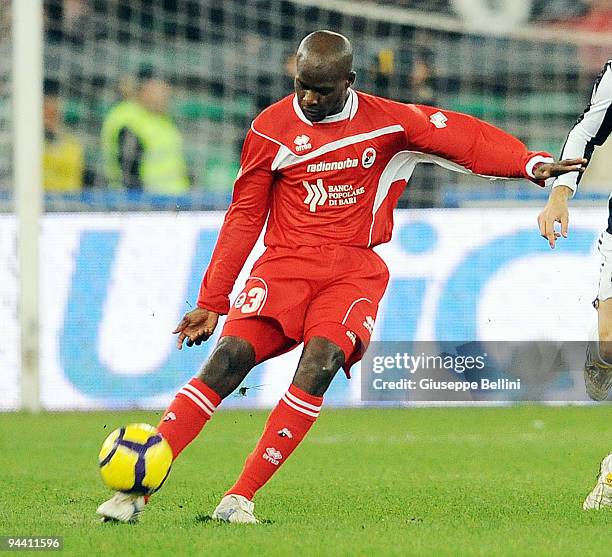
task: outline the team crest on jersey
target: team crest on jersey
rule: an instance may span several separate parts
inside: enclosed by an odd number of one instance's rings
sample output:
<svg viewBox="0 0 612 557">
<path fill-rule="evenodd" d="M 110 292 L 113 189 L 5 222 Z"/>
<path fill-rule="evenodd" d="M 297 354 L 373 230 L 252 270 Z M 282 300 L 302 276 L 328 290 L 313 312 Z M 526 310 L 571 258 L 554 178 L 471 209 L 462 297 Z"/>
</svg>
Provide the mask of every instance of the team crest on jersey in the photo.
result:
<svg viewBox="0 0 612 557">
<path fill-rule="evenodd" d="M 376 151 L 373 147 L 369 147 L 364 150 L 362 157 L 362 166 L 367 169 L 373 166 L 376 158 Z"/>
<path fill-rule="evenodd" d="M 298 135 L 294 140 L 296 151 L 300 152 L 311 149 L 312 147 L 309 136 L 305 135 Z"/>
</svg>

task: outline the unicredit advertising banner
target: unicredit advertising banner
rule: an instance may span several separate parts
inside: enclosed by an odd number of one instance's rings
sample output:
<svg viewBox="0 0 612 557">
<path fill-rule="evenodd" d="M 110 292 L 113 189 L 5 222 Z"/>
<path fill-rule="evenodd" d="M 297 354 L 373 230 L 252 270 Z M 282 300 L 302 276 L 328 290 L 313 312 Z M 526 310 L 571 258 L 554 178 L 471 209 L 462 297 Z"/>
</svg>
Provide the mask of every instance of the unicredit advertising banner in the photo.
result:
<svg viewBox="0 0 612 557">
<path fill-rule="evenodd" d="M 224 214 L 219 213 L 135 214 L 85 214 L 45 215 L 41 227 L 40 377 L 42 406 L 50 409 L 162 408 L 210 354 L 219 333 L 202 346 L 177 351 L 172 331 L 184 313 L 194 306 L 201 278 L 211 255 Z M 572 209 L 569 235 L 552 250 L 536 231 L 537 209 L 485 209 L 396 211 L 394 241 L 376 249 L 390 267 L 391 280 L 375 323 L 373 342 L 409 343 L 441 340 L 470 343 L 476 341 L 584 341 L 597 321 L 591 302 L 597 291 L 599 264 L 596 239 L 606 224 L 606 209 Z M 17 307 L 16 221 L 10 216 L 0 217 L 0 321 L 2 325 L 0 410 L 19 409 L 19 325 Z M 222 403 L 224 407 L 256 407 L 273 405 L 282 396 L 294 372 L 302 348 L 256 367 L 244 382 L 245 388 Z M 339 373 L 327 394 L 326 403 L 341 405 L 377 404 L 378 393 L 364 398 L 360 382 L 360 366 L 355 366 L 350 381 Z M 555 377 L 555 388 L 585 391 L 578 378 L 579 369 L 562 379 Z M 239 292 L 251 266 L 264 246 L 257 246 L 238 280 L 233 296 Z M 377 374 L 373 385 L 383 384 Z"/>
</svg>

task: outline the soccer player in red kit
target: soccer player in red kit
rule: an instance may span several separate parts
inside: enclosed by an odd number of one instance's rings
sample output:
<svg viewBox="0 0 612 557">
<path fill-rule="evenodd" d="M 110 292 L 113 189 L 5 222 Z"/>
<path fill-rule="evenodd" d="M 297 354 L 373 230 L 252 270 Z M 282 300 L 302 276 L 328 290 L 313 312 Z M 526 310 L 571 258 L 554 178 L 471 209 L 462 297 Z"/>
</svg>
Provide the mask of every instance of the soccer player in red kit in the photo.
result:
<svg viewBox="0 0 612 557">
<path fill-rule="evenodd" d="M 581 169 L 581 160 L 554 162 L 550 154 L 530 152 L 519 140 L 473 117 L 431 107 L 404 104 L 353 91 L 352 48 L 346 37 L 326 30 L 307 35 L 298 48 L 295 93 L 266 108 L 254 121 L 246 137 L 232 201 L 199 293 L 197 308 L 185 315 L 175 330 L 178 348 L 200 344 L 213 334 L 220 314 L 228 314 L 218 344 L 198 375 L 177 392 L 158 428 L 171 447 L 175 458 L 196 437 L 224 398 L 235 390 L 255 365 L 305 343 L 292 384 L 270 415 L 262 435 L 236 483 L 225 494 L 212 516 L 227 522 L 255 523 L 253 497 L 292 453 L 319 416 L 325 391 L 341 366 L 348 376 L 351 365 L 359 361 L 369 342 L 389 276 L 386 265 L 372 248 L 391 239 L 394 208 L 417 162 L 433 162 L 458 171 L 496 177 L 525 178 L 542 183 L 546 178 Z M 104 518 L 124 521 L 135 519 L 144 506 L 145 498 L 118 493 L 97 510 Z M 230 308 L 229 294 L 267 219 L 264 254 L 256 261 L 243 289 Z"/>
</svg>

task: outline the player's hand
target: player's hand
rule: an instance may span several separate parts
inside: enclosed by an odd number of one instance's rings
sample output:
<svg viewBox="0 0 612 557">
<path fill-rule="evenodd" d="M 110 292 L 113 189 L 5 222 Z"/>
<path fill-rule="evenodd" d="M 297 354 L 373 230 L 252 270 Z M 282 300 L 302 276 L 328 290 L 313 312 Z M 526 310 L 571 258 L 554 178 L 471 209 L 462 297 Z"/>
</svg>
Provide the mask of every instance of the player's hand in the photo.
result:
<svg viewBox="0 0 612 557">
<path fill-rule="evenodd" d="M 561 236 L 567 239 L 569 222 L 568 199 L 572 192 L 570 188 L 566 186 L 559 186 L 552 189 L 549 199 L 544 209 L 538 216 L 538 224 L 540 233 L 544 238 L 548 240 L 551 249 L 554 249 L 556 240 Z M 554 227 L 556 222 L 561 223 L 561 232 L 556 232 Z"/>
<path fill-rule="evenodd" d="M 565 173 L 577 171 L 581 173 L 586 169 L 587 159 L 581 158 L 577 158 L 575 159 L 566 159 L 551 163 L 544 163 L 537 166 L 533 173 L 536 180 L 541 181 L 546 180 L 552 177 L 556 177 L 565 174 Z"/>
<path fill-rule="evenodd" d="M 177 343 L 176 342 L 177 349 L 182 350 L 183 342 L 187 339 L 186 345 L 191 348 L 194 344 L 198 345 L 207 340 L 213 333 L 218 322 L 219 314 L 203 308 L 196 308 L 185 314 L 182 319 L 173 332 L 173 334 L 178 334 Z"/>
</svg>

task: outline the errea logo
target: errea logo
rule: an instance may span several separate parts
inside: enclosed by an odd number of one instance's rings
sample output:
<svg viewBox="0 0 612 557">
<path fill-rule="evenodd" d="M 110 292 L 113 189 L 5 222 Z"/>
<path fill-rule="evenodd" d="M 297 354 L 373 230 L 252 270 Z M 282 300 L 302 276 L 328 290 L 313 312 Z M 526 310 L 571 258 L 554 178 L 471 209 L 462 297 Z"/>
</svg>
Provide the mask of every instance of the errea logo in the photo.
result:
<svg viewBox="0 0 612 557">
<path fill-rule="evenodd" d="M 296 146 L 296 151 L 300 152 L 311 149 L 312 147 L 309 136 L 305 135 L 299 135 L 294 139 L 294 143 Z"/>
<path fill-rule="evenodd" d="M 448 119 L 442 112 L 438 111 L 430 116 L 429 120 L 436 128 L 441 129 L 446 127 L 446 123 Z"/>
<path fill-rule="evenodd" d="M 263 459 L 267 461 L 276 466 L 278 466 L 279 462 L 283 457 L 280 451 L 272 447 L 267 447 L 265 452 L 262 456 Z"/>
<path fill-rule="evenodd" d="M 177 419 L 175 413 L 173 412 L 168 412 L 164 417 L 162 421 L 165 422 L 169 421 L 173 421 Z"/>
</svg>

